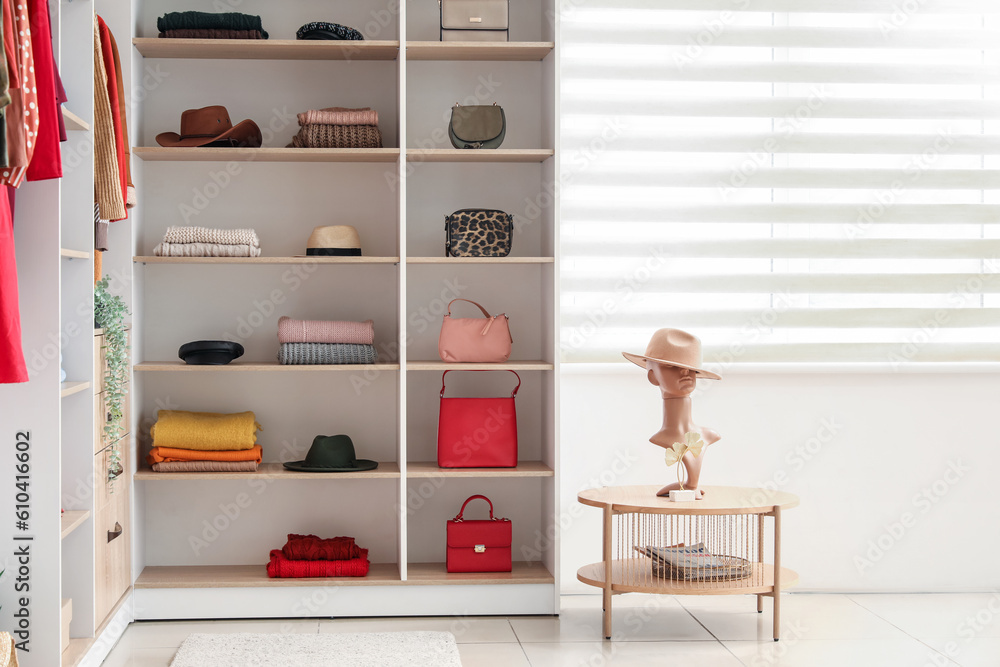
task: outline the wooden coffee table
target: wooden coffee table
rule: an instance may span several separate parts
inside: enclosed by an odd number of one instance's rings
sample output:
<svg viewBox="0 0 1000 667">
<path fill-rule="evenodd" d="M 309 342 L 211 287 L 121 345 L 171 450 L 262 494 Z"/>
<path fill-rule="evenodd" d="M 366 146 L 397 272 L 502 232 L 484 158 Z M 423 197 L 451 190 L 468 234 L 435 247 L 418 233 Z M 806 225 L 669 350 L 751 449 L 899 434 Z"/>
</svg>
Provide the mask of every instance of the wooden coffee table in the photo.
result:
<svg viewBox="0 0 1000 667">
<path fill-rule="evenodd" d="M 763 612 L 763 596 L 773 597 L 773 639 L 779 641 L 780 591 L 799 582 L 797 573 L 781 566 L 781 513 L 800 504 L 798 497 L 788 493 L 741 487 L 702 487 L 705 493 L 703 500 L 675 503 L 655 495 L 661 486 L 643 486 L 604 487 L 582 491 L 577 495 L 580 503 L 603 509 L 603 561 L 579 568 L 577 578 L 583 583 L 603 589 L 603 631 L 606 638 L 611 639 L 612 595 L 629 592 L 687 595 L 757 594 L 757 612 Z M 723 567 L 669 569 L 639 550 L 649 547 L 691 546 L 703 543 L 707 552 L 726 561 Z M 773 517 L 773 563 L 764 562 L 765 517 Z"/>
</svg>

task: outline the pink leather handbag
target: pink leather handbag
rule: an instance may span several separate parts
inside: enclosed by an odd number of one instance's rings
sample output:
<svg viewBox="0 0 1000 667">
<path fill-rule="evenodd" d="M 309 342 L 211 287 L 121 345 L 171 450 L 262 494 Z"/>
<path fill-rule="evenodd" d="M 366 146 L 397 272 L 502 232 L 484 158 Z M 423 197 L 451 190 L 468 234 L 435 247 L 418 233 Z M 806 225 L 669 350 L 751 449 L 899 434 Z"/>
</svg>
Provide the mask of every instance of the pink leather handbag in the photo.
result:
<svg viewBox="0 0 1000 667">
<path fill-rule="evenodd" d="M 501 363 L 507 360 L 511 353 L 512 339 L 509 328 L 509 319 L 504 313 L 493 317 L 479 304 L 466 299 L 455 299 L 448 305 L 448 312 L 444 317 L 439 339 L 439 355 L 442 361 L 453 362 Z M 486 319 L 474 318 L 451 318 L 451 306 L 456 301 L 465 301 L 478 307 Z"/>
</svg>

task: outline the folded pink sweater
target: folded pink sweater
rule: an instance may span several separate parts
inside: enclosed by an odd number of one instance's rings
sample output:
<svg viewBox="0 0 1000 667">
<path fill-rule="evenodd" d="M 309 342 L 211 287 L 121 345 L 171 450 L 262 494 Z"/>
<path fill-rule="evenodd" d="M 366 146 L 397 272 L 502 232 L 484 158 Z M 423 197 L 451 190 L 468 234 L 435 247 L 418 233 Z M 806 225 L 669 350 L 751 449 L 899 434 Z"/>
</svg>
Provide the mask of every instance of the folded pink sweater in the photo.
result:
<svg viewBox="0 0 1000 667">
<path fill-rule="evenodd" d="M 287 317 L 281 317 L 278 322 L 278 335 L 279 343 L 340 343 L 370 345 L 374 345 L 374 329 L 372 319 L 362 322 L 340 321 L 316 321 L 298 320 Z"/>
</svg>

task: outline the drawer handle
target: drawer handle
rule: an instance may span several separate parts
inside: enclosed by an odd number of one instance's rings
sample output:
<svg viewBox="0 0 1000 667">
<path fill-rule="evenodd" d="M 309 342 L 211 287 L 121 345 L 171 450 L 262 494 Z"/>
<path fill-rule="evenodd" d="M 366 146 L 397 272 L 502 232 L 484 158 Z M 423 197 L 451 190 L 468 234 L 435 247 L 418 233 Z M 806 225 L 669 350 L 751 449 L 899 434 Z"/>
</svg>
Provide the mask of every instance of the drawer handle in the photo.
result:
<svg viewBox="0 0 1000 667">
<path fill-rule="evenodd" d="M 118 478 L 122 473 L 123 475 L 124 470 L 123 466 L 119 463 L 117 463 L 115 469 L 109 470 L 109 480 L 113 480 Z"/>
<path fill-rule="evenodd" d="M 119 537 L 122 533 L 123 529 L 120 523 L 116 521 L 115 526 L 115 530 L 112 531 L 108 531 L 108 535 L 107 539 L 108 543 Z"/>
</svg>

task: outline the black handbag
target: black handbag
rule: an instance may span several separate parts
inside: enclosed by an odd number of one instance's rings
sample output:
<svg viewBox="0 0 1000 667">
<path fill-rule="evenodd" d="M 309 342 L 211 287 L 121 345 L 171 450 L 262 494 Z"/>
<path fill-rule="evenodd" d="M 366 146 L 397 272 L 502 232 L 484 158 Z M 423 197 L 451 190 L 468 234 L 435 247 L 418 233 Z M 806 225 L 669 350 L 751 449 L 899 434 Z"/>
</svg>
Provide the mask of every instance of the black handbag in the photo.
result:
<svg viewBox="0 0 1000 667">
<path fill-rule="evenodd" d="M 445 256 L 460 257 L 505 257 L 510 253 L 512 245 L 513 227 L 513 216 L 500 210 L 484 209 L 460 209 L 445 217 L 446 240 L 445 245 Z"/>
<path fill-rule="evenodd" d="M 456 103 L 452 110 L 449 126 L 449 137 L 453 146 L 457 148 L 481 149 L 479 148 L 496 149 L 501 145 L 505 137 L 506 126 L 504 110 L 495 103 L 491 105 L 481 105 L 463 106 Z"/>
</svg>

